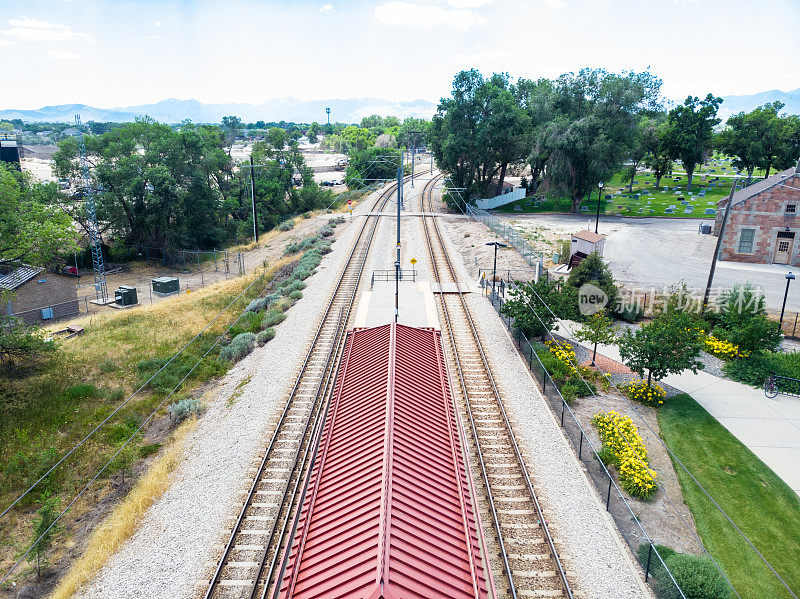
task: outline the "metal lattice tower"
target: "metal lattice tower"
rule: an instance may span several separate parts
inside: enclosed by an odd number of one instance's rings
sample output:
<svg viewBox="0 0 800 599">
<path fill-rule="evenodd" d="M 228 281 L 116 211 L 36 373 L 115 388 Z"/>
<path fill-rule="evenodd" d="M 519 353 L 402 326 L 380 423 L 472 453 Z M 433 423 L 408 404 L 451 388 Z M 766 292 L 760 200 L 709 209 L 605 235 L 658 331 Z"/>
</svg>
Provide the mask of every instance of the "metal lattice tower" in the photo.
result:
<svg viewBox="0 0 800 599">
<path fill-rule="evenodd" d="M 96 298 L 99 302 L 106 303 L 108 298 L 104 263 L 99 228 L 97 220 L 94 194 L 92 190 L 83 132 L 80 115 L 76 113 L 75 117 L 76 127 L 78 131 L 80 165 L 81 169 L 81 184 L 83 192 L 83 198 L 87 221 L 87 229 L 89 234 L 95 282 Z"/>
</svg>

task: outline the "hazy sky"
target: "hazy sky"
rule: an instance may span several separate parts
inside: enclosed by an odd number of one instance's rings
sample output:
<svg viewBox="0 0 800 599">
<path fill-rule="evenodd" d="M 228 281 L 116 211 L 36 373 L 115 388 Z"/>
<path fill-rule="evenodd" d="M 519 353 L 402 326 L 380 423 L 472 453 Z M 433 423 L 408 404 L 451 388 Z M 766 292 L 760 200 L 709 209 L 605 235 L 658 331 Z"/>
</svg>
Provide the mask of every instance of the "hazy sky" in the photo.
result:
<svg viewBox="0 0 800 599">
<path fill-rule="evenodd" d="M 72 102 L 111 107 L 148 103 L 171 97 L 212 102 L 258 102 L 290 95 L 304 100 L 371 96 L 395 100 L 427 99 L 434 101 L 447 94 L 456 71 L 474 66 L 486 73 L 505 71 L 516 77 L 551 77 L 586 66 L 600 66 L 612 70 L 649 68 L 663 79 L 665 96 L 746 94 L 772 89 L 792 90 L 800 87 L 800 0 L 524 0 L 257 1 L 0 0 L 0 108 L 31 108 Z"/>
</svg>

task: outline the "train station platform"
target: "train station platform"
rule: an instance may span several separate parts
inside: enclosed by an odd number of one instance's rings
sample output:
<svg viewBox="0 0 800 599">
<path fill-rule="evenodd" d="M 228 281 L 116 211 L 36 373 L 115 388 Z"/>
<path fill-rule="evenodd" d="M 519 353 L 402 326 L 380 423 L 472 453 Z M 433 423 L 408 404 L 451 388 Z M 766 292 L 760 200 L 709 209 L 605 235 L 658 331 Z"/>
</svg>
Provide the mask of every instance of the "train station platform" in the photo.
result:
<svg viewBox="0 0 800 599">
<path fill-rule="evenodd" d="M 414 327 L 429 327 L 440 331 L 438 315 L 431 283 L 427 281 L 401 281 L 399 285 L 399 313 L 398 323 Z M 389 281 L 375 281 L 372 290 L 363 293 L 360 299 L 354 325 L 357 328 L 380 326 L 394 321 L 395 309 L 395 280 Z"/>
<path fill-rule="evenodd" d="M 487 599 L 495 594 L 479 517 L 473 506 L 473 488 L 462 429 L 449 386 L 440 333 L 432 330 L 392 324 L 350 331 L 321 434 L 318 451 L 295 524 L 296 530 L 290 550 L 283 557 L 280 599 L 328 599 L 346 597 L 373 599 Z"/>
</svg>

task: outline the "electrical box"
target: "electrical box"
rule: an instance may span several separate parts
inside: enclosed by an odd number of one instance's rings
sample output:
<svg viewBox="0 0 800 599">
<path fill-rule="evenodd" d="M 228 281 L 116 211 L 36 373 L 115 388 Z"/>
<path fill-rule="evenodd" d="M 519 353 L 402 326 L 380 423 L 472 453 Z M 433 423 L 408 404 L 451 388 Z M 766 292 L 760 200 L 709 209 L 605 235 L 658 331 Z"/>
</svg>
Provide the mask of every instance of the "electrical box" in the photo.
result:
<svg viewBox="0 0 800 599">
<path fill-rule="evenodd" d="M 174 277 L 160 277 L 152 279 L 152 288 L 154 292 L 164 294 L 179 293 L 179 279 Z"/>
<path fill-rule="evenodd" d="M 135 287 L 129 286 L 120 286 L 115 292 L 115 301 L 118 305 L 127 306 L 135 305 L 138 303 L 137 290 Z"/>
<path fill-rule="evenodd" d="M 41 311 L 41 316 L 43 320 L 53 319 L 53 311 L 52 307 L 47 307 L 49 308 L 42 308 Z"/>
</svg>

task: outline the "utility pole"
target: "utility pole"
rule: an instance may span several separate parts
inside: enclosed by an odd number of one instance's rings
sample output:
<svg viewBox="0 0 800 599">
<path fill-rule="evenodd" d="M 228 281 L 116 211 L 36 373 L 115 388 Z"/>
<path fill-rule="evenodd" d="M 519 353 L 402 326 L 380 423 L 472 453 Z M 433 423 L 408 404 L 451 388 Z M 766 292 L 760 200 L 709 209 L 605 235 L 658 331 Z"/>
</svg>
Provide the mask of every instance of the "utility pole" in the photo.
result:
<svg viewBox="0 0 800 599">
<path fill-rule="evenodd" d="M 256 243 L 258 242 L 257 225 L 254 195 L 254 167 L 252 153 L 250 156 L 250 174 L 251 190 L 252 212 L 253 217 L 254 239 Z"/>
<path fill-rule="evenodd" d="M 711 286 L 712 285 L 716 264 L 729 215 L 732 208 L 732 202 L 737 183 L 737 177 L 734 177 L 724 214 L 713 255 L 702 306 L 704 310 L 707 308 Z"/>
<path fill-rule="evenodd" d="M 326 107 L 327 120 L 327 124 L 330 125 L 330 117 L 331 109 L 330 107 Z"/>
<path fill-rule="evenodd" d="M 395 323 L 398 323 L 399 309 L 399 291 L 400 269 L 401 262 L 400 261 L 401 242 L 400 235 L 400 216 L 403 191 L 403 162 L 401 153 L 401 162 L 397 172 L 397 229 L 396 252 L 396 260 L 395 264 L 396 278 L 395 307 Z"/>
</svg>

